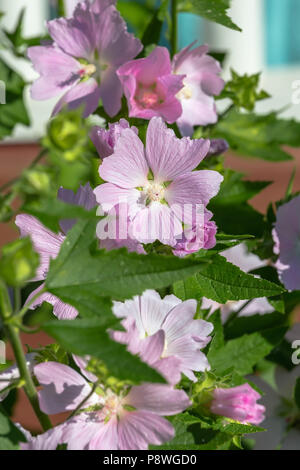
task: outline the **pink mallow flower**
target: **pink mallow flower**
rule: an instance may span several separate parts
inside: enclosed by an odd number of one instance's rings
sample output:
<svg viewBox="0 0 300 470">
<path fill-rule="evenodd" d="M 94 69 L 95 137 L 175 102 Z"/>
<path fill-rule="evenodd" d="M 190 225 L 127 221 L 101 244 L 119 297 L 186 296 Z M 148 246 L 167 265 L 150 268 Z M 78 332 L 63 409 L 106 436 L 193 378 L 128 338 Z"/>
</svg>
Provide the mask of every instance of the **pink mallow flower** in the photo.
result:
<svg viewBox="0 0 300 470">
<path fill-rule="evenodd" d="M 124 129 L 115 146 L 114 153 L 110 156 L 104 159 L 99 169 L 100 177 L 107 182 L 97 187 L 94 191 L 97 201 L 105 212 L 109 212 L 112 208 L 122 202 L 126 202 L 129 208 L 129 216 L 131 220 L 130 231 L 132 237 L 143 243 L 150 243 L 156 240 L 172 246 L 176 245 L 176 239 L 183 233 L 183 221 L 187 224 L 192 222 L 194 213 L 198 205 L 207 205 L 210 199 L 218 193 L 223 178 L 218 172 L 209 170 L 192 171 L 200 163 L 207 153 L 209 148 L 209 141 L 204 139 L 192 140 L 188 138 L 177 139 L 172 130 L 167 128 L 161 118 L 153 117 L 148 126 L 145 149 L 143 143 L 132 129 Z"/>
<path fill-rule="evenodd" d="M 147 290 L 140 296 L 136 296 L 131 300 L 127 300 L 123 303 L 114 301 L 113 312 L 118 317 L 124 317 L 122 323 L 126 332 L 116 331 L 111 333 L 115 340 L 128 345 L 129 351 L 133 354 L 139 354 L 142 360 L 158 370 L 173 385 L 180 381 L 182 372 L 193 381 L 197 380 L 193 371 L 204 371 L 210 369 L 207 358 L 200 350 L 208 344 L 211 338 L 209 334 L 214 330 L 212 324 L 200 319 L 194 320 L 197 307 L 197 300 L 188 300 L 183 302 L 174 295 L 168 295 L 162 300 L 158 293 L 152 290 Z"/>
<path fill-rule="evenodd" d="M 93 127 L 90 134 L 90 138 L 95 146 L 100 157 L 102 159 L 110 155 L 114 152 L 114 147 L 121 134 L 124 129 L 130 128 L 130 126 L 127 120 L 121 118 L 120 121 L 115 123 L 109 123 L 109 129 L 107 130 L 98 126 Z M 131 129 L 138 135 L 138 129 L 134 126 L 132 126 Z"/>
<path fill-rule="evenodd" d="M 219 95 L 224 86 L 224 82 L 219 76 L 221 69 L 219 63 L 207 54 L 209 46 L 205 45 L 191 49 L 196 44 L 194 42 L 174 56 L 172 64 L 173 74 L 185 75 L 183 82 L 184 87 L 179 92 L 176 96 L 180 101 L 182 106 L 182 115 L 177 119 L 177 123 L 182 135 L 192 135 L 194 126 L 212 124 L 217 122 L 217 115 L 215 103 L 213 95 Z"/>
<path fill-rule="evenodd" d="M 216 244 L 216 237 L 217 227 L 214 221 L 209 220 L 214 216 L 209 210 L 205 210 L 203 217 L 203 221 L 198 225 L 193 225 L 191 228 L 185 229 L 184 233 L 180 240 L 177 240 L 177 243 L 174 248 L 173 254 L 179 257 L 183 257 L 190 254 L 197 252 L 201 249 L 208 249 L 213 248 Z"/>
<path fill-rule="evenodd" d="M 300 196 L 296 196 L 287 203 L 280 206 L 277 211 L 277 217 L 274 229 L 273 230 L 273 237 L 275 244 L 274 249 L 274 253 L 279 255 L 278 259 L 275 265 L 277 269 L 280 280 L 289 291 L 300 290 Z"/>
<path fill-rule="evenodd" d="M 175 122 L 180 116 L 182 112 L 182 107 L 176 95 L 182 89 L 184 76 L 172 74 L 172 70 L 170 57 L 168 49 L 164 47 L 156 47 L 148 57 L 131 61 L 121 66 L 117 72 L 123 86 L 129 109 L 129 116 L 139 118 L 150 119 L 154 116 L 160 116 L 169 123 Z"/>
<path fill-rule="evenodd" d="M 57 433 L 57 444 L 66 443 L 69 450 L 147 450 L 149 444 L 159 445 L 174 438 L 174 428 L 163 416 L 176 415 L 190 406 L 190 401 L 185 391 L 173 389 L 170 385 L 156 384 L 144 384 L 139 386 L 133 386 L 116 393 L 101 386 L 85 401 L 79 413 L 65 422 Z M 34 369 L 34 373 L 42 388 L 39 392 L 40 409 L 49 415 L 74 410 L 91 392 L 92 388 L 85 378 L 68 366 L 53 362 L 48 362 L 37 365 Z M 42 434 L 38 445 L 42 446 Z"/>
<path fill-rule="evenodd" d="M 106 0 L 96 0 L 91 4 L 88 0 L 78 4 L 71 18 L 60 18 L 48 22 L 48 31 L 53 40 L 52 44 L 30 47 L 28 51 L 28 56 L 40 76 L 33 84 L 31 90 L 32 97 L 37 100 L 45 100 L 59 95 L 63 95 L 54 108 L 53 114 L 58 113 L 65 104 L 71 109 L 84 106 L 84 117 L 95 111 L 101 98 L 105 111 L 111 116 L 116 115 L 121 108 L 122 86 L 116 72 L 121 65 L 135 57 L 143 49 L 140 41 L 127 31 L 126 24 L 115 7 L 114 2 Z"/>
<path fill-rule="evenodd" d="M 213 400 L 210 405 L 210 410 L 215 414 L 227 417 L 245 424 L 251 423 L 249 424 L 259 425 L 265 418 L 264 414 L 265 412 L 265 407 L 256 402 L 260 398 L 260 394 L 253 389 L 249 384 L 244 384 L 239 386 L 231 388 L 218 388 L 213 391 Z"/>
<path fill-rule="evenodd" d="M 76 221 L 70 219 L 62 220 L 60 224 L 62 231 L 57 234 L 47 228 L 33 216 L 26 214 L 21 214 L 16 217 L 15 222 L 20 231 L 21 236 L 30 236 L 35 250 L 40 255 L 40 264 L 37 270 L 35 278 L 32 280 L 38 281 L 45 280 L 49 269 L 50 260 L 56 258 L 67 233 L 72 227 Z M 78 311 L 74 307 L 63 302 L 58 298 L 50 293 L 44 292 L 30 305 L 30 309 L 34 309 L 45 301 L 53 305 L 53 313 L 60 319 L 73 319 L 78 315 Z M 58 196 L 66 202 L 82 206 L 89 210 L 95 206 L 96 201 L 90 185 L 87 183 L 84 187 L 80 187 L 75 195 L 71 190 L 60 189 Z M 37 295 L 40 290 L 44 288 L 44 282 L 38 288 L 33 291 L 27 299 L 27 304 L 33 297 Z"/>
</svg>

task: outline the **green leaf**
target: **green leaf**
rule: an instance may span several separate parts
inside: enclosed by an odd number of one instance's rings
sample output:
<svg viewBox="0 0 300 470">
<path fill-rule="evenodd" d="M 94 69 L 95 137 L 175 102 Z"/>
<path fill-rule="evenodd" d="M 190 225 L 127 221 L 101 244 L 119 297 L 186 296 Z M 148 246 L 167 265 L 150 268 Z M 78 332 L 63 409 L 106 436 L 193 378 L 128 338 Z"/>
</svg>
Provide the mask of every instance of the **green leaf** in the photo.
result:
<svg viewBox="0 0 300 470">
<path fill-rule="evenodd" d="M 295 402 L 299 410 L 300 410 L 300 377 L 298 377 L 296 381 L 294 392 L 294 396 Z"/>
<path fill-rule="evenodd" d="M 221 185 L 220 190 L 216 197 L 213 200 L 213 204 L 221 206 L 237 204 L 237 205 L 245 203 L 251 199 L 268 186 L 273 183 L 269 181 L 251 181 L 243 180 L 244 175 L 243 174 L 230 169 L 226 169 L 224 175 L 224 179 Z"/>
<path fill-rule="evenodd" d="M 211 429 L 222 432 L 230 434 L 234 436 L 265 431 L 265 429 L 254 425 L 242 424 L 220 416 L 193 416 L 186 413 L 190 417 L 191 423 L 198 422 L 203 429 Z"/>
<path fill-rule="evenodd" d="M 254 74 L 250 76 L 246 74 L 242 76 L 238 75 L 235 71 L 231 69 L 231 80 L 226 83 L 225 87 L 221 93 L 217 98 L 219 99 L 230 98 L 236 107 L 243 108 L 249 111 L 253 111 L 256 102 L 271 97 L 268 93 L 262 90 L 260 91 L 257 90 L 259 85 L 260 73 Z"/>
<path fill-rule="evenodd" d="M 197 14 L 209 20 L 217 23 L 229 28 L 238 31 L 242 31 L 236 24 L 232 22 L 231 18 L 228 16 L 227 11 L 230 7 L 230 0 L 181 0 L 178 5 L 178 10 L 182 12 L 189 12 Z"/>
<path fill-rule="evenodd" d="M 261 331 L 272 328 L 274 325 L 278 326 L 282 326 L 286 325 L 288 320 L 280 313 L 275 312 L 271 313 L 262 315 L 257 314 L 249 316 L 241 317 L 236 318 L 229 322 L 224 324 L 224 331 L 226 339 L 230 339 L 237 338 L 245 334 L 250 334 L 259 331 Z"/>
<path fill-rule="evenodd" d="M 95 246 L 91 246 L 95 239 L 96 229 L 96 220 L 80 220 L 69 233 L 61 248 L 59 255 L 55 260 L 51 260 L 49 272 L 46 281 L 46 288 L 50 292 L 80 309 L 88 309 L 91 314 L 95 314 L 97 307 L 97 299 L 109 296 L 115 299 L 126 299 L 136 294 L 140 294 L 146 289 L 156 289 L 168 286 L 178 280 L 190 276 L 204 267 L 208 260 L 200 259 L 181 259 L 173 256 L 155 255 L 139 255 L 135 253 L 128 253 L 125 248 L 108 252 L 96 249 Z"/>
<path fill-rule="evenodd" d="M 9 286 L 14 286 L 18 287 L 24 285 L 29 280 L 33 278 L 39 265 L 39 255 L 34 250 L 30 237 L 25 237 L 4 245 L 2 249 L 2 256 L 0 260 L 0 275 Z"/>
<path fill-rule="evenodd" d="M 275 113 L 271 113 L 266 115 L 257 115 L 253 113 L 240 113 L 235 109 L 231 109 L 213 128 L 209 138 L 224 138 L 228 143 L 230 148 L 242 156 L 254 157 L 275 162 L 291 160 L 293 157 L 281 148 L 282 145 L 299 146 L 300 124 L 293 120 L 287 120 L 279 119 Z"/>
<path fill-rule="evenodd" d="M 12 69 L 0 58 L 0 81 L 6 86 L 4 91 L 1 82 L 0 85 L 0 93 L 5 92 L 5 96 L 6 104 L 0 104 L 0 139 L 11 134 L 13 131 L 16 124 L 22 124 L 26 126 L 30 126 L 30 120 L 23 101 L 23 93 L 25 84 L 21 76 Z"/>
<path fill-rule="evenodd" d="M 224 337 L 223 328 L 220 309 L 217 309 L 209 318 L 209 322 L 213 323 L 214 327 L 213 334 L 213 338 L 211 342 L 209 347 L 209 351 L 207 355 L 208 361 L 210 361 L 210 355 L 213 355 L 215 351 L 224 347 Z"/>
<path fill-rule="evenodd" d="M 68 351 L 82 356 L 86 355 L 90 355 L 103 361 L 107 367 L 111 375 L 121 380 L 129 380 L 134 383 L 147 382 L 165 382 L 159 373 L 152 369 L 145 363 L 141 361 L 138 357 L 133 355 L 126 350 L 126 346 L 113 341 L 105 330 L 105 326 L 103 320 L 99 319 L 77 319 L 75 320 L 56 320 L 43 324 L 42 328 Z"/>
<path fill-rule="evenodd" d="M 223 304 L 230 300 L 243 300 L 261 297 L 270 297 L 284 292 L 284 288 L 268 281 L 261 279 L 255 277 L 242 271 L 236 266 L 230 263 L 223 257 L 219 255 L 215 255 L 212 260 L 212 263 L 208 264 L 202 268 L 200 272 L 182 282 L 184 283 L 184 287 L 181 286 L 181 290 L 185 289 L 185 299 L 192 298 L 200 300 L 203 296 Z"/>
<path fill-rule="evenodd" d="M 42 197 L 41 198 L 26 202 L 22 209 L 26 212 L 36 217 L 46 226 L 56 233 L 60 231 L 59 221 L 62 219 L 95 219 L 95 210 L 88 211 L 84 208 L 80 206 L 66 203 L 56 198 Z"/>
<path fill-rule="evenodd" d="M 210 364 L 213 371 L 218 374 L 224 373 L 233 366 L 235 371 L 242 375 L 248 374 L 252 372 L 255 365 L 263 358 L 270 353 L 273 349 L 282 339 L 288 328 L 280 327 L 250 334 L 246 334 L 239 338 L 228 341 L 223 348 L 216 350 L 210 356 Z"/>
<path fill-rule="evenodd" d="M 160 39 L 161 33 L 162 28 L 168 11 L 169 1 L 167 0 L 163 0 L 160 5 L 155 12 L 152 18 L 144 32 L 143 36 L 141 40 L 145 48 L 152 44 L 158 44 Z"/>
<path fill-rule="evenodd" d="M 263 235 L 265 225 L 264 216 L 247 203 L 238 205 L 236 204 L 228 204 L 224 205 L 216 203 L 212 200 L 207 208 L 212 211 L 214 215 L 214 219 L 219 229 L 226 233 L 230 233 L 238 235 L 243 235 L 246 233 L 259 238 Z"/>
<path fill-rule="evenodd" d="M 123 17 L 135 31 L 137 35 L 141 37 L 150 20 L 152 16 L 155 12 L 155 10 L 149 6 L 133 0 L 119 0 L 117 3 L 117 7 Z"/>
<path fill-rule="evenodd" d="M 19 442 L 27 442 L 24 436 L 21 432 L 12 422 L 6 415 L 3 411 L 2 407 L 0 407 L 0 450 L 17 450 L 19 447 Z"/>
</svg>

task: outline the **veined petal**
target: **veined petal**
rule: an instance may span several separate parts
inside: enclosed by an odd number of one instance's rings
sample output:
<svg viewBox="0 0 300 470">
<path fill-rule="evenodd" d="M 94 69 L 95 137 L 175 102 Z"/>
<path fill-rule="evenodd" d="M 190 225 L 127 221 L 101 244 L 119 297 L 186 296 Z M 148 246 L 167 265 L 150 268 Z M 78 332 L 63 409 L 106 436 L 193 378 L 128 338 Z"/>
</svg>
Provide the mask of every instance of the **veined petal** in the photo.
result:
<svg viewBox="0 0 300 470">
<path fill-rule="evenodd" d="M 165 193 L 165 197 L 172 209 L 180 220 L 184 219 L 184 223 L 188 224 L 192 224 L 195 216 L 194 212 L 197 205 L 201 205 L 206 206 L 212 197 L 213 198 L 218 193 L 223 177 L 220 173 L 210 170 L 202 170 L 188 173 L 177 177 L 168 187 Z"/>
<path fill-rule="evenodd" d="M 174 340 L 179 337 L 181 337 L 190 331 L 190 326 L 195 315 L 197 308 L 197 300 L 190 299 L 181 303 L 173 308 L 167 316 L 164 321 L 162 326 L 166 334 L 168 343 Z"/>
<path fill-rule="evenodd" d="M 174 132 L 165 125 L 161 118 L 152 118 L 148 126 L 147 135 L 146 153 L 148 162 L 153 172 L 156 181 L 164 182 L 171 181 L 175 178 L 194 169 L 200 163 L 207 153 L 209 149 L 209 141 L 204 139 L 192 140 L 188 138 L 179 139 L 175 136 Z"/>
<path fill-rule="evenodd" d="M 81 67 L 80 63 L 72 57 L 66 54 L 57 48 L 51 45 L 47 46 L 34 46 L 29 48 L 27 53 L 29 58 L 32 62 L 35 69 L 41 76 L 33 84 L 31 88 L 31 94 L 33 99 L 40 100 L 46 100 L 64 92 L 69 89 L 79 81 L 79 71 Z"/>
<path fill-rule="evenodd" d="M 155 445 L 159 445 L 173 438 L 174 436 L 174 428 L 168 421 L 161 417 L 149 412 L 141 411 L 126 412 L 126 415 L 120 419 L 119 426 L 119 450 L 147 450 L 149 444 Z"/>
<path fill-rule="evenodd" d="M 147 182 L 147 177 L 149 169 L 145 157 L 143 144 L 134 131 L 130 129 L 124 129 L 116 144 L 114 152 L 111 156 L 105 158 L 99 170 L 100 176 L 105 180 L 111 183 L 113 183 L 123 188 L 135 188 L 140 186 L 144 186 Z"/>
<path fill-rule="evenodd" d="M 180 390 L 175 390 L 171 387 L 167 385 L 157 384 L 143 384 L 145 385 L 135 386 L 130 390 L 129 394 L 125 397 L 124 402 L 142 411 L 149 411 L 161 415 L 167 416 L 177 414 L 181 412 L 185 409 L 190 406 L 190 400 L 184 391 Z"/>
<path fill-rule="evenodd" d="M 35 249 L 40 256 L 40 264 L 36 274 L 35 280 L 41 280 L 45 279 L 49 266 L 50 259 L 56 257 L 65 238 L 62 234 L 56 234 L 41 224 L 35 217 L 25 214 L 21 214 L 16 217 L 15 223 L 18 227 L 20 229 L 21 237 L 30 236 L 32 240 Z"/>
</svg>

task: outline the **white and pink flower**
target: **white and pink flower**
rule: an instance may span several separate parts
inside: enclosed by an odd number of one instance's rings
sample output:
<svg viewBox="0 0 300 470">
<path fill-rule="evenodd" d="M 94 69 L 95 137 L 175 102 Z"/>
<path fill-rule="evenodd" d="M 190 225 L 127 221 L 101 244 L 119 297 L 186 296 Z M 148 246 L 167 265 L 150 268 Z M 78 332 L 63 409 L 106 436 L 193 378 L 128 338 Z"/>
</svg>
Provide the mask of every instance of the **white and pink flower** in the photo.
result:
<svg viewBox="0 0 300 470">
<path fill-rule="evenodd" d="M 194 320 L 197 307 L 197 300 L 188 300 L 183 302 L 174 295 L 170 295 L 162 299 L 158 293 L 152 290 L 147 290 L 142 294 L 124 302 L 114 302 L 113 311 L 116 316 L 125 319 L 121 322 L 127 332 L 116 331 L 111 333 L 115 340 L 128 345 L 128 350 L 133 354 L 139 354 L 143 361 L 160 371 L 172 385 L 180 381 L 182 372 L 191 380 L 196 381 L 194 371 L 203 371 L 211 369 L 207 359 L 202 350 L 209 342 L 212 337 L 209 336 L 213 329 L 213 324 L 200 319 Z"/>
</svg>

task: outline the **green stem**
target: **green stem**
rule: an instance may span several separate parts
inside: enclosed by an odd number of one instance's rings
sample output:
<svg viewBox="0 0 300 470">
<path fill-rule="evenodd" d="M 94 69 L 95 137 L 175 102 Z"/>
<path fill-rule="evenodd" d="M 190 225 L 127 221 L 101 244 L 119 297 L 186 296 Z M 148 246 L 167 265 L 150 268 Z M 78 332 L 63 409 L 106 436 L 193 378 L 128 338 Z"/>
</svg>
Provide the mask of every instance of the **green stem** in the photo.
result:
<svg viewBox="0 0 300 470">
<path fill-rule="evenodd" d="M 47 153 L 47 149 L 42 149 L 37 156 L 32 162 L 29 167 L 29 169 L 35 168 L 34 167 Z"/>
<path fill-rule="evenodd" d="M 26 360 L 22 345 L 18 331 L 13 325 L 5 324 L 15 357 L 16 361 L 19 371 L 21 379 L 23 379 L 25 383 L 24 387 L 26 394 L 37 417 L 44 431 L 49 430 L 52 426 L 49 417 L 40 410 L 38 397 L 36 389 L 26 363 Z"/>
<path fill-rule="evenodd" d="M 26 313 L 30 307 L 38 297 L 40 297 L 46 290 L 47 289 L 43 288 L 37 292 L 28 303 L 25 304 L 20 311 L 13 316 L 11 318 L 11 323 L 14 323 L 16 319 L 21 319 Z"/>
<path fill-rule="evenodd" d="M 96 381 L 93 385 L 89 393 L 79 404 L 76 408 L 77 409 L 74 409 L 70 415 L 69 414 L 68 420 L 74 416 L 75 416 L 78 411 L 82 408 L 85 403 L 93 394 L 97 388 L 99 384 L 99 381 Z"/>
<path fill-rule="evenodd" d="M 14 289 L 14 303 L 13 308 L 14 306 L 14 312 L 18 312 L 20 310 L 21 306 L 21 292 L 20 288 L 16 287 Z"/>
<path fill-rule="evenodd" d="M 0 280 L 0 317 L 2 320 L 13 350 L 20 376 L 20 381 L 24 381 L 24 390 L 41 425 L 44 431 L 49 430 L 52 426 L 49 417 L 40 410 L 37 392 L 31 375 L 28 369 L 25 356 L 20 338 L 18 328 L 8 322 L 11 317 L 12 319 L 12 309 L 8 294 L 7 288 L 3 281 Z"/>
<path fill-rule="evenodd" d="M 176 54 L 177 50 L 177 37 L 178 33 L 177 4 L 177 0 L 171 0 L 171 36 L 170 40 L 171 46 L 171 53 L 173 57 Z"/>
</svg>

